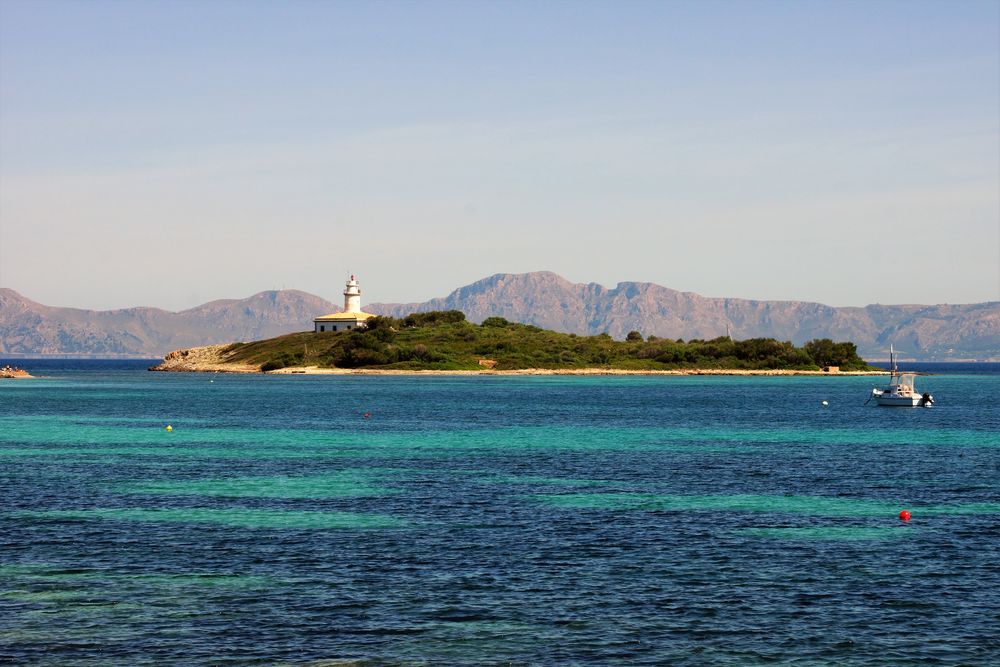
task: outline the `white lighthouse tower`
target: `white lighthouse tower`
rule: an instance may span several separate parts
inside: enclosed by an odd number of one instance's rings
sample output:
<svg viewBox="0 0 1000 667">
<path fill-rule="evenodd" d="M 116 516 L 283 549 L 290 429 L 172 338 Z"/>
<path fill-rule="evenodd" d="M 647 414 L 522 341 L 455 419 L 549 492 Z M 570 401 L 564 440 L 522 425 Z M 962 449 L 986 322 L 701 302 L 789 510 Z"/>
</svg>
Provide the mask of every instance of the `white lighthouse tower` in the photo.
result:
<svg viewBox="0 0 1000 667">
<path fill-rule="evenodd" d="M 314 318 L 314 331 L 317 333 L 334 332 L 353 329 L 363 328 L 367 319 L 374 316 L 361 310 L 361 289 L 354 274 L 349 277 L 343 292 L 344 298 L 344 311 Z"/>
<path fill-rule="evenodd" d="M 361 313 L 361 291 L 355 275 L 351 274 L 343 293 L 344 297 L 344 313 Z"/>
</svg>

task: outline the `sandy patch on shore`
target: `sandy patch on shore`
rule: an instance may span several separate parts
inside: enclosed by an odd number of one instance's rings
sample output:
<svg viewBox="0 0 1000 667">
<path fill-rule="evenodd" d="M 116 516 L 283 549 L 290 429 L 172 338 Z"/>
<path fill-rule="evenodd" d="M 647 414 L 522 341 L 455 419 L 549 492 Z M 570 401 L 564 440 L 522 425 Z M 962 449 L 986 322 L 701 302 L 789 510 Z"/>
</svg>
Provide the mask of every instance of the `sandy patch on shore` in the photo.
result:
<svg viewBox="0 0 1000 667">
<path fill-rule="evenodd" d="M 536 368 L 512 370 L 415 370 L 322 368 L 311 366 L 309 367 L 291 367 L 270 371 L 266 374 L 348 375 L 394 375 L 417 376 L 683 376 L 706 375 L 733 376 L 822 376 L 826 377 L 884 375 L 889 373 L 881 371 L 860 371 L 829 373 L 821 371 L 787 370 L 699 369 L 675 370 L 638 370 L 595 368 L 573 369 L 542 369 Z"/>
</svg>

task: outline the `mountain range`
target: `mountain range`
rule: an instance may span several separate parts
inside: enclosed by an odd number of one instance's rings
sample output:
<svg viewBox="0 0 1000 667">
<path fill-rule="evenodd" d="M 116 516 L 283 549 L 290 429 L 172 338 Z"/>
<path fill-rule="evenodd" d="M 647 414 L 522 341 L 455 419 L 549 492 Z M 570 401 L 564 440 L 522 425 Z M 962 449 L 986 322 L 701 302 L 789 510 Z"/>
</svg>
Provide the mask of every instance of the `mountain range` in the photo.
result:
<svg viewBox="0 0 1000 667">
<path fill-rule="evenodd" d="M 865 358 L 885 358 L 890 342 L 909 359 L 1000 359 L 1000 302 L 957 305 L 870 305 L 862 307 L 833 307 L 811 302 L 713 298 L 671 289 L 651 283 L 623 282 L 610 289 L 594 283 L 576 284 L 548 271 L 519 274 L 497 274 L 458 289 L 445 297 L 409 304 L 376 303 L 365 305 L 364 311 L 397 317 L 432 310 L 461 310 L 473 323 L 494 316 L 564 332 L 589 335 L 605 332 L 619 340 L 632 331 L 666 338 L 709 339 L 729 334 L 736 338 L 772 337 L 800 344 L 814 338 L 854 341 Z M 245 299 L 217 300 L 178 313 L 146 307 L 101 311 L 51 307 L 34 302 L 10 289 L 0 289 L 0 356 L 68 355 L 158 357 L 173 349 L 241 340 L 254 340 L 312 328 L 312 317 L 340 310 L 341 306 L 300 290 L 263 291 Z"/>
<path fill-rule="evenodd" d="M 27 299 L 13 290 L 0 288 L 0 356 L 31 356 L 160 357 L 171 350 L 223 342 L 255 340 L 312 328 L 312 317 L 340 310 L 338 306 L 314 295 L 295 290 L 265 291 L 244 299 L 217 300 L 184 311 L 174 312 L 148 307 L 139 307 L 102 311 L 46 306 Z"/>
</svg>

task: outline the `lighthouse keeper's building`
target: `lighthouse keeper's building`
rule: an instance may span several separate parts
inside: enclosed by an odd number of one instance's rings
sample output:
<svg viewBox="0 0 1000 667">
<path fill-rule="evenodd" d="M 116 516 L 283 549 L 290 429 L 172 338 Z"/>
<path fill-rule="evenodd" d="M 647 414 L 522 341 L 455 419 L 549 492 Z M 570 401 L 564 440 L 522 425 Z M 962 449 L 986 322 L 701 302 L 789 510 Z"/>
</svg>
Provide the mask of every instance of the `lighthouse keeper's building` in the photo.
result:
<svg viewBox="0 0 1000 667">
<path fill-rule="evenodd" d="M 375 316 L 361 311 L 361 291 L 355 276 L 352 274 L 346 284 L 344 292 L 344 311 L 322 316 L 314 319 L 315 333 L 332 332 L 361 328 L 365 327 L 365 320 Z"/>
</svg>

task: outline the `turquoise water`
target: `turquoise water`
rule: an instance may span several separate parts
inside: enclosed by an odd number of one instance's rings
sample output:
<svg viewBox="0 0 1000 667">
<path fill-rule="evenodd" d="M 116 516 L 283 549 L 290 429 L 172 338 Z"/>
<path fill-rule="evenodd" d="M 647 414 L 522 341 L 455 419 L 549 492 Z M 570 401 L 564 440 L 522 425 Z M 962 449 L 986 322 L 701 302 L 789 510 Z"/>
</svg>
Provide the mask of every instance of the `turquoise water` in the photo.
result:
<svg viewBox="0 0 1000 667">
<path fill-rule="evenodd" d="M 889 409 L 863 405 L 874 382 L 869 378 L 580 377 L 352 377 L 150 374 L 140 362 L 49 362 L 32 369 L 44 378 L 0 383 L 0 662 L 47 665 L 336 664 L 797 664 L 875 665 L 1000 663 L 1000 377 L 991 367 L 966 375 L 959 366 L 920 381 L 938 400 L 933 409 Z"/>
</svg>

